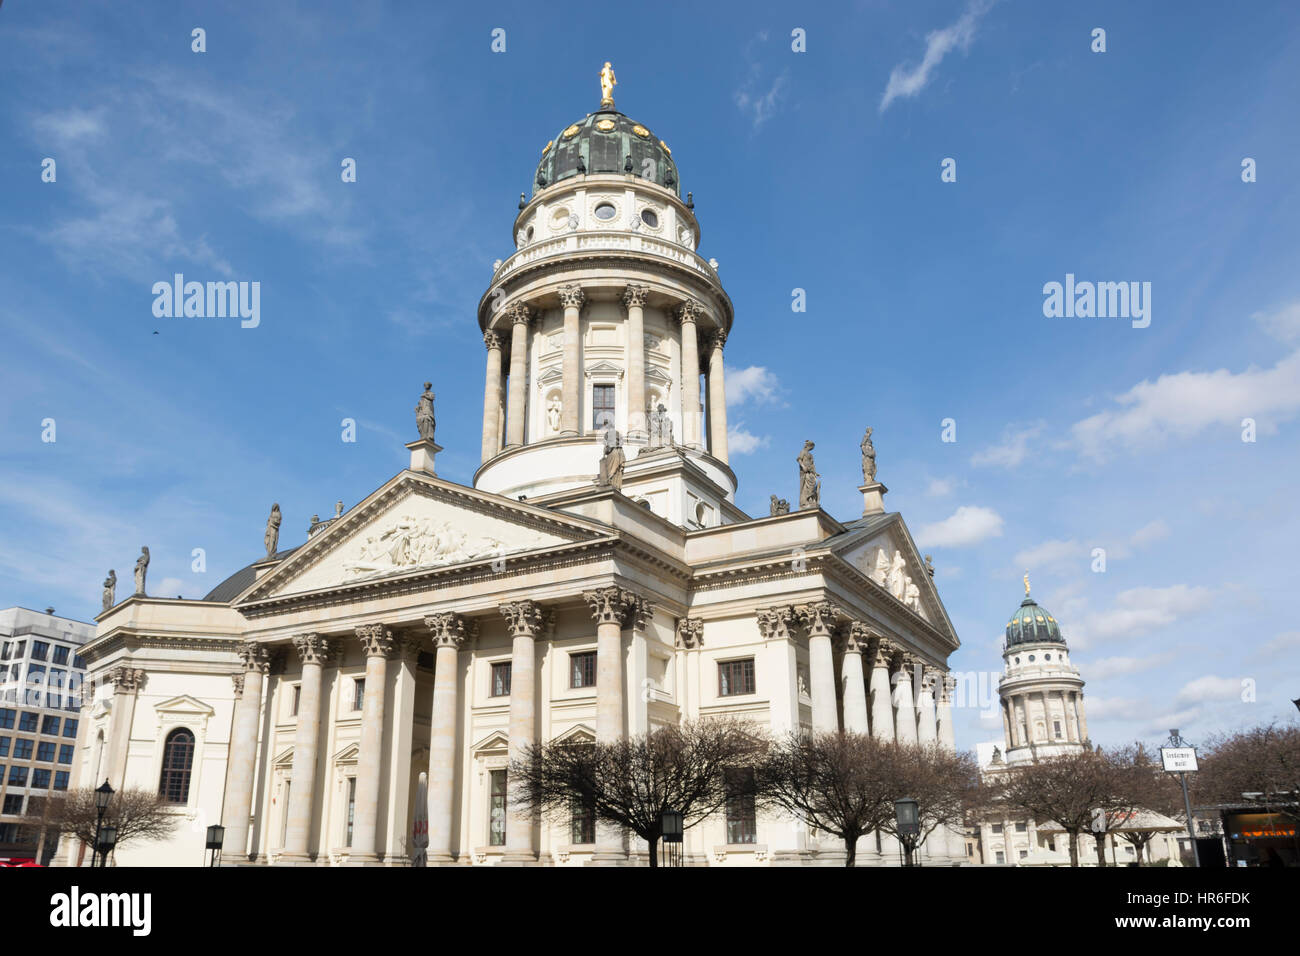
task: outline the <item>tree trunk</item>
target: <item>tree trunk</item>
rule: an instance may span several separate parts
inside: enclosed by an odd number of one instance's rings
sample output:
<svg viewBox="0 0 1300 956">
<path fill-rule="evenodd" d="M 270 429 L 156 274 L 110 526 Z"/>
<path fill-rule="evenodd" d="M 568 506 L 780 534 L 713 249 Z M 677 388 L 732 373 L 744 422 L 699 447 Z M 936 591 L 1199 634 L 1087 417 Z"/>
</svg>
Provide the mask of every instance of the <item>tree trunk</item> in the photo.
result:
<svg viewBox="0 0 1300 956">
<path fill-rule="evenodd" d="M 1067 831 L 1067 835 L 1071 867 L 1079 867 L 1077 834 L 1075 831 Z"/>
<path fill-rule="evenodd" d="M 1094 834 L 1096 853 L 1098 860 L 1098 867 L 1106 867 L 1105 850 L 1105 833 Z"/>
<path fill-rule="evenodd" d="M 659 864 L 658 859 L 658 850 L 659 838 L 653 836 L 648 839 L 649 855 L 649 866 L 652 868 L 658 868 Z"/>
<path fill-rule="evenodd" d="M 844 839 L 846 850 L 846 858 L 845 867 L 855 867 L 856 848 L 857 836 L 851 838 L 847 836 Z"/>
</svg>

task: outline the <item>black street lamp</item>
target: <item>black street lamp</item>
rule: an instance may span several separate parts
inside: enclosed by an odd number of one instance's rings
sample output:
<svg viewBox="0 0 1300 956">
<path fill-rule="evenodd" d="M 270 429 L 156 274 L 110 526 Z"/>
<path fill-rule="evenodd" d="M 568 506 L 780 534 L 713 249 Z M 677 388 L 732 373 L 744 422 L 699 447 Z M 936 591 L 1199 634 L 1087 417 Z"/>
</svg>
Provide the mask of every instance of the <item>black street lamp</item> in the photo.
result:
<svg viewBox="0 0 1300 956">
<path fill-rule="evenodd" d="M 109 855 L 113 850 L 117 841 L 118 827 L 111 825 L 101 828 L 99 841 L 100 867 L 107 867 L 107 859 Z"/>
<path fill-rule="evenodd" d="M 92 855 L 91 868 L 95 867 L 101 839 L 102 823 L 104 815 L 115 792 L 106 779 L 103 785 L 95 790 L 95 801 L 97 812 L 97 819 L 95 835 L 92 847 Z"/>
<path fill-rule="evenodd" d="M 224 827 L 219 825 L 208 826 L 206 834 L 206 849 L 212 852 L 209 866 L 216 866 L 219 859 L 224 839 Z"/>
<path fill-rule="evenodd" d="M 661 814 L 661 837 L 664 847 L 665 865 L 681 867 L 682 863 L 682 848 L 684 831 L 683 816 L 680 812 L 666 809 Z"/>
<path fill-rule="evenodd" d="M 897 834 L 905 850 L 905 858 L 904 865 L 910 867 L 915 866 L 913 853 L 917 845 L 918 839 L 920 833 L 918 800 L 911 798 L 902 798 L 895 801 Z"/>
</svg>

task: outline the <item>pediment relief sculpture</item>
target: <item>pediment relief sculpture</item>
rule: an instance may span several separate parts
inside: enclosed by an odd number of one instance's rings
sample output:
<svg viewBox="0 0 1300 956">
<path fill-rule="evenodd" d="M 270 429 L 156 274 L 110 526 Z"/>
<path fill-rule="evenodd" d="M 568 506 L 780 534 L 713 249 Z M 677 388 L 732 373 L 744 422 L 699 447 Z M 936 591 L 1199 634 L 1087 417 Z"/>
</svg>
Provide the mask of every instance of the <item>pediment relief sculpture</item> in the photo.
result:
<svg viewBox="0 0 1300 956">
<path fill-rule="evenodd" d="M 454 564 L 539 547 L 545 543 L 540 535 L 508 546 L 500 539 L 487 535 L 471 538 L 467 532 L 447 522 L 430 517 L 419 518 L 404 514 L 387 527 L 366 536 L 353 558 L 343 563 L 342 582 L 416 569 Z"/>
</svg>

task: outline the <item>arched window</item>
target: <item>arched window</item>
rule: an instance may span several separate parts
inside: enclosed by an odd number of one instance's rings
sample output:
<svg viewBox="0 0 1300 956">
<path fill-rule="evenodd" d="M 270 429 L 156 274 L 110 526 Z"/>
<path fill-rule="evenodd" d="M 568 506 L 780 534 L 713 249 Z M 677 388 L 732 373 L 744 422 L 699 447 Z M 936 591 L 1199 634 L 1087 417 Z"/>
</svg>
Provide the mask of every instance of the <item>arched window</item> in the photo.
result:
<svg viewBox="0 0 1300 956">
<path fill-rule="evenodd" d="M 178 728 L 167 736 L 164 746 L 162 768 L 159 791 L 160 796 L 168 803 L 187 804 L 194 750 L 194 736 L 188 729 Z"/>
</svg>

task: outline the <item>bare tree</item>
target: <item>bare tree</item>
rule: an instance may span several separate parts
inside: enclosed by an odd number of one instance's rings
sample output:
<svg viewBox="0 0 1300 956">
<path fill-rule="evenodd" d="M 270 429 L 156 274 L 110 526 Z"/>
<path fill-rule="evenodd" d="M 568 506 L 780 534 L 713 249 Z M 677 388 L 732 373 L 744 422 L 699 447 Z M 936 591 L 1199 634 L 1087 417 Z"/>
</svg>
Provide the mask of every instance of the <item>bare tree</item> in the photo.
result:
<svg viewBox="0 0 1300 956">
<path fill-rule="evenodd" d="M 733 718 L 715 718 L 657 729 L 649 733 L 608 742 L 554 742 L 527 747 L 520 759 L 511 763 L 510 777 L 520 812 L 545 814 L 564 822 L 577 808 L 599 820 L 628 829 L 649 844 L 649 866 L 657 867 L 664 810 L 680 812 L 686 829 L 717 812 L 734 793 L 727 785 L 727 772 L 750 768 L 761 756 L 763 742 L 752 724 Z"/>
<path fill-rule="evenodd" d="M 1300 822 L 1300 725 L 1271 723 L 1232 734 L 1212 737 L 1202 749 L 1200 757 L 1200 773 L 1194 777 L 1199 798 L 1219 803 L 1241 803 L 1243 793 L 1262 794 L 1262 802 L 1267 808 Z"/>
<path fill-rule="evenodd" d="M 940 825 L 960 826 L 976 788 L 977 770 L 969 755 L 955 754 L 941 747 L 904 745 L 853 732 L 793 733 L 770 746 L 758 770 L 756 784 L 762 802 L 778 806 L 810 825 L 843 840 L 846 852 L 846 866 L 856 866 L 856 846 L 860 837 L 875 830 L 897 835 L 894 801 L 907 796 L 918 800 L 922 841 Z"/>
<path fill-rule="evenodd" d="M 1140 742 L 1130 747 L 1112 753 L 1108 756 L 1118 769 L 1118 796 L 1110 813 L 1110 817 L 1121 817 L 1122 805 L 1132 808 L 1112 827 L 1118 835 L 1135 848 L 1136 866 L 1141 866 L 1144 851 L 1158 831 L 1128 827 L 1129 821 L 1141 823 L 1141 811 L 1148 811 L 1172 817 L 1183 811 L 1180 789 Z"/>
<path fill-rule="evenodd" d="M 1037 759 L 1030 763 L 1016 767 L 999 775 L 997 782 L 999 802 L 1027 813 L 1036 820 L 1055 822 L 1067 833 L 1071 866 L 1079 866 L 1077 841 L 1080 834 L 1090 832 L 1095 818 L 1114 802 L 1114 777 L 1104 755 L 1091 750 Z M 1099 848 L 1099 861 L 1104 866 L 1104 856 Z"/>
<path fill-rule="evenodd" d="M 114 793 L 103 818 L 102 825 L 117 827 L 116 847 L 132 841 L 154 841 L 166 838 L 172 834 L 178 822 L 173 806 L 165 802 L 154 792 L 140 788 L 125 788 Z M 45 809 L 46 826 L 93 846 L 98 818 L 94 789 L 85 787 L 68 791 L 65 796 L 50 798 Z"/>
</svg>

